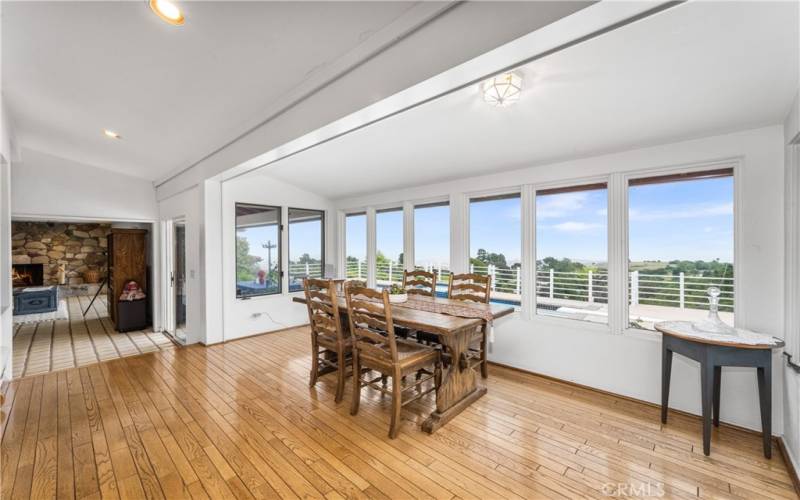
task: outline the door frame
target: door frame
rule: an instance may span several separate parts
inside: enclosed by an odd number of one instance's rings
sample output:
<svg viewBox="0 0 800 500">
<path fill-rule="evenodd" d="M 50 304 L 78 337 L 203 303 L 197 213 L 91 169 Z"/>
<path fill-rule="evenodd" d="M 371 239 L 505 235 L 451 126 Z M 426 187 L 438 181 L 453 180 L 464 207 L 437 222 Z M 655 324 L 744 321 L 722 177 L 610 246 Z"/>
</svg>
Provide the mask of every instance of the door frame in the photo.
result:
<svg viewBox="0 0 800 500">
<path fill-rule="evenodd" d="M 176 306 L 174 289 L 175 261 L 175 226 L 181 224 L 187 227 L 186 216 L 181 216 L 161 221 L 160 225 L 161 241 L 161 258 L 163 273 L 161 273 L 161 287 L 164 292 L 162 296 L 163 313 L 162 331 L 168 334 L 177 342 L 185 344 L 187 339 L 180 340 L 176 334 L 177 329 L 175 312 Z M 187 285 L 185 291 L 188 316 L 189 293 Z M 185 241 L 183 250 L 186 251 Z"/>
</svg>

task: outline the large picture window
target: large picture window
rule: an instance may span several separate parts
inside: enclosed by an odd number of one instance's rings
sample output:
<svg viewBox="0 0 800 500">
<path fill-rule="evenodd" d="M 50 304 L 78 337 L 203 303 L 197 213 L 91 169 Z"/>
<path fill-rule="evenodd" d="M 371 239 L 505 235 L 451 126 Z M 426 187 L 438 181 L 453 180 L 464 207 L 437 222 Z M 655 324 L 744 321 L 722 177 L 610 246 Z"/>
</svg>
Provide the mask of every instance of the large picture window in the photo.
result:
<svg viewBox="0 0 800 500">
<path fill-rule="evenodd" d="M 608 323 L 607 208 L 608 204 L 607 185 L 604 183 L 562 188 L 538 190 L 536 196 L 536 314 L 603 323 Z"/>
<path fill-rule="evenodd" d="M 445 290 L 444 286 L 447 282 L 449 275 L 450 227 L 450 211 L 449 202 L 426 204 L 414 206 L 414 263 L 415 267 L 429 271 L 436 271 L 441 290 Z"/>
<path fill-rule="evenodd" d="M 277 207 L 237 203 L 236 208 L 236 295 L 240 298 L 281 293 L 281 272 L 280 268 L 281 254 L 281 208 Z"/>
<path fill-rule="evenodd" d="M 520 193 L 476 198 L 471 198 L 469 215 L 470 227 L 470 272 L 492 276 L 492 287 L 491 296 L 492 300 L 519 305 L 521 294 L 521 216 Z"/>
<path fill-rule="evenodd" d="M 346 278 L 363 280 L 367 280 L 367 264 L 366 260 L 367 244 L 366 240 L 367 226 L 367 218 L 365 213 L 354 213 L 346 215 L 345 222 L 346 267 Z"/>
<path fill-rule="evenodd" d="M 324 211 L 292 208 L 288 208 L 288 238 L 289 261 L 289 292 L 303 290 L 303 278 L 307 277 L 316 278 L 322 278 L 324 274 L 325 259 L 324 248 Z"/>
<path fill-rule="evenodd" d="M 633 179 L 629 181 L 629 277 L 629 323 L 634 328 L 652 329 L 655 322 L 666 320 L 682 320 L 695 321 L 705 317 L 709 308 L 708 289 L 714 287 L 720 290 L 720 318 L 730 325 L 734 323 L 734 181 L 732 168 L 711 171 Z"/>
<path fill-rule="evenodd" d="M 384 287 L 394 283 L 401 283 L 404 266 L 404 258 L 403 254 L 404 242 L 403 211 L 401 207 L 377 211 L 376 216 L 376 282 L 378 286 Z"/>
</svg>

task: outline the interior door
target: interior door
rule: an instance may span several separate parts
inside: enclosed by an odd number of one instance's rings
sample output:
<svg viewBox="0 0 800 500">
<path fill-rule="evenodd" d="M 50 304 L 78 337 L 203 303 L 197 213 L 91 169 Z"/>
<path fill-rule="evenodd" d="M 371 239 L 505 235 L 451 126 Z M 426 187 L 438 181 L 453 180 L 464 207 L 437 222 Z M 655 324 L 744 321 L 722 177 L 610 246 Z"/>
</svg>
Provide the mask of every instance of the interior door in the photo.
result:
<svg viewBox="0 0 800 500">
<path fill-rule="evenodd" d="M 171 280 L 172 286 L 172 292 L 174 300 L 174 326 L 175 324 L 174 336 L 180 343 L 186 343 L 187 292 L 186 265 L 186 226 L 184 221 L 175 221 L 173 225 L 174 230 L 173 235 L 173 264 Z"/>
</svg>

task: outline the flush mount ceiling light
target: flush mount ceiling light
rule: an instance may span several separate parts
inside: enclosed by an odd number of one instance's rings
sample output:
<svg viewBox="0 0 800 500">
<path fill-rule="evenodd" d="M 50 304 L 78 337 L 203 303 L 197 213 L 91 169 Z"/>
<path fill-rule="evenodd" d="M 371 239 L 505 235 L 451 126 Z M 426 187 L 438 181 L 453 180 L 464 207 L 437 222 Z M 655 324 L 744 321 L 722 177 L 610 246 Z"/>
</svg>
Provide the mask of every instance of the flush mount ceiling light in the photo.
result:
<svg viewBox="0 0 800 500">
<path fill-rule="evenodd" d="M 109 138 L 116 139 L 121 139 L 121 136 L 117 133 L 113 131 L 107 129 L 105 130 L 104 131 L 104 135 Z"/>
<path fill-rule="evenodd" d="M 484 101 L 494 106 L 501 107 L 507 107 L 519 100 L 522 84 L 522 78 L 517 72 L 510 72 L 497 75 L 483 82 L 481 88 Z"/>
<path fill-rule="evenodd" d="M 178 6 L 174 3 L 168 0 L 149 0 L 149 4 L 152 11 L 164 21 L 172 25 L 177 25 L 175 26 L 183 25 L 185 21 L 183 14 Z"/>
</svg>

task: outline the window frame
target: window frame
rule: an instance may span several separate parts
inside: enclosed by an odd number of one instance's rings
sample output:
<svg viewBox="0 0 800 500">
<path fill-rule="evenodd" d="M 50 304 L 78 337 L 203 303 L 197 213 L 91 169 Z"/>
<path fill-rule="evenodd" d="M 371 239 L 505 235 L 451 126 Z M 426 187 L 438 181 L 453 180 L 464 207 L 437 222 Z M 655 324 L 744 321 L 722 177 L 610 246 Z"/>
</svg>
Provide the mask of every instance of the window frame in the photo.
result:
<svg viewBox="0 0 800 500">
<path fill-rule="evenodd" d="M 256 203 L 240 202 L 234 202 L 234 209 L 234 286 L 237 283 L 236 274 L 238 263 L 236 255 L 237 233 L 239 228 L 237 211 L 239 206 L 242 205 L 277 210 L 278 229 L 277 254 L 278 287 L 276 291 L 260 293 L 248 295 L 240 295 L 237 288 L 235 294 L 236 300 L 249 300 L 255 298 L 279 295 L 283 295 L 283 283 L 284 279 L 283 258 L 283 207 L 278 205 L 264 205 Z"/>
<path fill-rule="evenodd" d="M 368 233 L 369 217 L 367 208 L 361 209 L 353 209 L 340 212 L 341 219 L 342 223 L 338 233 L 340 235 L 341 243 L 338 247 L 341 253 L 339 260 L 342 271 L 338 274 L 340 278 L 347 279 L 347 247 L 347 219 L 350 217 L 364 216 L 365 224 L 365 257 L 364 261 L 367 265 L 367 273 L 369 273 L 369 265 L 368 267 L 369 258 L 368 254 L 369 250 L 369 240 Z"/>
<path fill-rule="evenodd" d="M 552 175 L 544 175 L 542 181 L 531 180 L 520 184 L 480 190 L 447 189 L 447 193 L 439 196 L 423 197 L 364 206 L 351 206 L 338 213 L 346 215 L 365 214 L 367 218 L 367 258 L 372 260 L 368 269 L 374 279 L 375 255 L 377 251 L 376 216 L 382 211 L 400 210 L 409 205 L 414 207 L 446 201 L 450 207 L 450 268 L 465 272 L 469 269 L 471 240 L 470 227 L 470 204 L 477 199 L 516 195 L 520 197 L 520 225 L 522 273 L 521 318 L 532 324 L 558 328 L 570 327 L 589 332 L 623 335 L 650 341 L 660 341 L 661 335 L 657 332 L 629 328 L 628 279 L 628 192 L 630 180 L 668 175 L 677 175 L 724 169 L 733 169 L 734 195 L 734 299 L 736 328 L 747 324 L 746 307 L 741 285 L 743 245 L 741 238 L 743 232 L 741 212 L 742 200 L 742 170 L 744 166 L 742 157 L 725 157 L 717 159 L 638 168 L 622 165 L 618 168 L 603 168 L 600 174 L 552 180 Z M 609 319 L 607 324 L 575 321 L 567 318 L 550 317 L 536 314 L 536 294 L 523 291 L 536 289 L 536 191 L 566 188 L 604 182 L 607 186 L 608 298 Z M 409 244 L 404 235 L 404 249 Z M 410 245 L 415 245 L 413 233 Z M 341 236 L 346 238 L 345 231 L 340 231 Z"/>
<path fill-rule="evenodd" d="M 310 212 L 316 212 L 321 214 L 320 242 L 321 248 L 320 278 L 324 279 L 325 275 L 326 253 L 326 210 L 322 209 L 309 209 L 289 206 L 287 209 L 287 223 L 286 239 L 287 257 L 291 259 L 291 211 L 294 210 Z M 287 260 L 287 291 L 290 293 L 296 293 L 303 292 L 303 290 L 289 290 L 292 277 L 291 268 L 291 263 Z"/>
<path fill-rule="evenodd" d="M 536 235 L 538 230 L 537 215 L 537 200 L 540 192 L 545 192 L 544 196 L 564 193 L 606 189 L 606 235 L 607 285 L 606 296 L 608 316 L 606 323 L 600 323 L 538 314 L 538 295 L 534 292 L 530 298 L 530 319 L 535 322 L 539 322 L 564 325 L 565 324 L 574 324 L 577 320 L 581 326 L 610 333 L 611 329 L 612 305 L 611 288 L 612 284 L 611 255 L 612 250 L 611 231 L 611 206 L 612 202 L 611 181 L 611 176 L 607 175 L 547 183 L 531 184 L 532 196 L 530 214 L 531 237 L 530 258 L 533 268 L 530 274 L 531 290 L 538 290 L 538 275 L 536 267 L 538 260 L 538 243 Z"/>
<path fill-rule="evenodd" d="M 436 201 L 431 200 L 419 201 L 414 201 L 410 202 L 412 210 L 412 240 L 410 244 L 413 248 L 413 252 L 414 262 L 407 264 L 416 269 L 417 248 L 416 243 L 417 243 L 416 232 L 417 225 L 416 220 L 416 209 L 447 207 L 448 213 L 447 236 L 448 256 L 447 271 L 451 273 L 450 254 L 452 223 L 452 209 L 449 199 L 442 199 L 441 197 L 435 199 Z M 438 278 L 441 280 L 441 270 Z M 406 244 L 404 240 L 404 245 Z"/>
<path fill-rule="evenodd" d="M 377 282 L 377 275 L 378 271 L 377 266 L 377 256 L 380 250 L 378 238 L 379 229 L 378 218 L 381 213 L 399 212 L 401 216 L 401 227 L 403 263 L 400 268 L 405 270 L 407 256 L 405 251 L 407 243 L 406 239 L 406 221 L 404 203 L 392 204 L 384 205 L 379 208 L 374 208 L 374 221 L 375 233 L 374 237 L 375 243 L 375 259 L 374 259 L 372 272 Z"/>
<path fill-rule="evenodd" d="M 741 291 L 742 268 L 741 261 L 743 243 L 740 237 L 743 233 L 741 212 L 742 194 L 741 171 L 743 167 L 741 157 L 731 159 L 705 162 L 697 162 L 683 165 L 636 170 L 619 174 L 620 181 L 618 186 L 622 191 L 622 203 L 615 205 L 619 211 L 615 218 L 623 237 L 619 247 L 619 275 L 622 279 L 619 296 L 620 306 L 616 308 L 619 314 L 619 324 L 614 330 L 619 333 L 639 338 L 660 339 L 660 332 L 633 328 L 629 324 L 630 310 L 628 298 L 630 293 L 630 286 L 628 282 L 629 268 L 628 260 L 630 235 L 629 214 L 629 191 L 632 181 L 654 177 L 694 175 L 725 169 L 732 169 L 733 191 L 733 254 L 734 286 L 734 327 L 740 328 L 746 324 L 746 309 Z"/>
<path fill-rule="evenodd" d="M 515 312 L 527 311 L 529 302 L 527 294 L 523 293 L 526 283 L 530 282 L 529 274 L 530 270 L 526 268 L 526 250 L 527 246 L 525 209 L 526 203 L 526 185 L 515 186 L 469 192 L 464 193 L 465 211 L 463 221 L 465 225 L 463 229 L 466 246 L 464 253 L 464 272 L 468 273 L 470 269 L 472 239 L 471 222 L 471 207 L 474 200 L 481 202 L 518 198 L 520 206 L 519 236 L 520 240 L 520 284 L 519 305 L 514 306 Z M 525 313 L 527 317 L 530 313 Z M 492 300 L 490 292 L 490 301 Z"/>
</svg>

